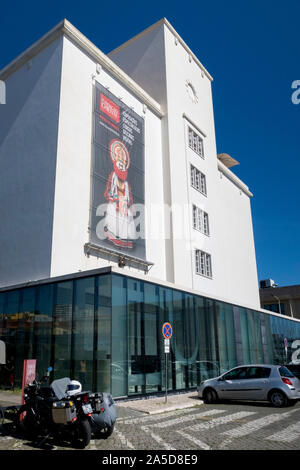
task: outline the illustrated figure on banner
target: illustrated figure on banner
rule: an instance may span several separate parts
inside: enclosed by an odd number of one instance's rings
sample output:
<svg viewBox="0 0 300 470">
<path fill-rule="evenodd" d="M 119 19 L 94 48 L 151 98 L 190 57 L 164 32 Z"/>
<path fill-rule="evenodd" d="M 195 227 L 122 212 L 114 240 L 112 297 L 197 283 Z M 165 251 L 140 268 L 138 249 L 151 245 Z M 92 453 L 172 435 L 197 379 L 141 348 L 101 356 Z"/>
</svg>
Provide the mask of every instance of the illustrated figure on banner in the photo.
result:
<svg viewBox="0 0 300 470">
<path fill-rule="evenodd" d="M 110 174 L 108 179 L 104 196 L 107 202 L 106 214 L 104 228 L 105 234 L 108 240 L 115 245 L 120 247 L 133 249 L 133 242 L 136 238 L 136 229 L 134 219 L 135 212 L 131 189 L 127 179 L 130 162 L 130 156 L 127 148 L 124 143 L 117 139 L 113 139 L 110 143 L 109 150 L 114 169 Z"/>
</svg>

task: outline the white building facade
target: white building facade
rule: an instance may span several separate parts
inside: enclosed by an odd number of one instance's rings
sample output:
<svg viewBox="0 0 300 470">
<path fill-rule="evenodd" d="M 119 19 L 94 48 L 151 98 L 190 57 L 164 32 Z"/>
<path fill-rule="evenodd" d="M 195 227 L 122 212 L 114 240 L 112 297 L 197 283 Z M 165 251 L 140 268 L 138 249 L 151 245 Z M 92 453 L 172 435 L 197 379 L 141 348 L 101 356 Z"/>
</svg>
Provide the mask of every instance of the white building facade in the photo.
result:
<svg viewBox="0 0 300 470">
<path fill-rule="evenodd" d="M 6 105 L 0 106 L 0 162 L 1 170 L 0 283 L 1 287 L 110 266 L 123 265 L 124 272 L 169 283 L 223 301 L 255 309 L 260 308 L 249 190 L 217 156 L 211 84 L 212 78 L 167 20 L 163 19 L 106 56 L 66 20 L 62 22 L 0 72 L 0 78 L 6 85 Z M 125 202 L 126 219 L 117 219 L 118 234 L 112 221 L 123 212 L 114 200 L 127 201 L 131 197 L 131 203 Z M 124 156 L 125 167 L 120 177 L 115 167 L 118 151 Z M 128 235 L 122 235 L 120 226 L 124 221 Z M 103 237 L 96 235 L 103 220 Z M 105 213 L 110 211 L 110 219 L 105 223 Z M 103 211 L 98 204 L 102 197 Z M 114 177 L 119 183 L 113 186 Z M 131 226 L 136 236 L 130 234 Z"/>
</svg>

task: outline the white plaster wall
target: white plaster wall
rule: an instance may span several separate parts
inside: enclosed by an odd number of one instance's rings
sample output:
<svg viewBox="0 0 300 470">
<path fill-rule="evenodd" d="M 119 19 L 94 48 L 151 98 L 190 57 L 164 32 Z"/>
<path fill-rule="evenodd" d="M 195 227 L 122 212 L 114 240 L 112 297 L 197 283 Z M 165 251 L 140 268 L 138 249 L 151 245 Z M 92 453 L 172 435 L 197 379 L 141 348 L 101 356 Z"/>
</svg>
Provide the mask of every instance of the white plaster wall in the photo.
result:
<svg viewBox="0 0 300 470">
<path fill-rule="evenodd" d="M 183 205 L 188 217 L 184 222 L 175 216 L 173 217 L 174 277 L 175 283 L 211 293 L 215 292 L 214 280 L 196 277 L 194 267 L 194 257 L 193 248 L 197 247 L 213 255 L 215 243 L 215 236 L 208 237 L 192 229 L 192 204 L 194 203 L 204 210 L 209 214 L 209 220 L 212 234 L 214 227 L 215 193 L 214 188 L 217 174 L 213 111 L 211 92 L 211 83 L 206 74 L 202 74 L 198 64 L 191 60 L 187 51 L 175 38 L 171 31 L 166 26 L 165 30 L 168 112 L 171 188 L 173 205 Z M 206 175 L 208 197 L 201 195 L 190 186 L 190 162 Z M 200 129 L 203 133 L 204 151 L 204 160 L 188 147 L 188 126 L 192 127 L 199 134 Z M 187 83 L 192 84 L 196 92 L 197 102 L 192 101 L 187 91 Z M 185 227 L 182 238 L 175 239 L 180 229 L 180 225 Z M 183 112 L 191 120 L 187 121 L 183 116 Z"/>
<path fill-rule="evenodd" d="M 257 271 L 251 212 L 251 203 L 250 198 L 222 173 L 220 171 L 218 182 L 218 192 L 219 206 L 218 217 L 216 217 L 218 238 L 216 253 L 220 268 L 220 277 L 218 290 L 223 297 L 233 299 L 235 303 L 242 305 L 248 305 L 256 309 L 260 306 Z"/>
<path fill-rule="evenodd" d="M 166 242 L 167 280 L 212 296 L 226 299 L 230 302 L 258 307 L 258 289 L 250 204 L 249 197 L 243 192 L 242 197 L 236 186 L 227 178 L 220 180 L 218 169 L 211 82 L 186 49 L 165 24 L 162 23 L 153 29 L 143 33 L 111 53 L 110 57 L 159 102 L 163 107 L 165 114 L 162 123 L 164 185 L 164 202 L 177 210 L 173 214 L 171 225 L 171 239 Z M 213 278 L 208 279 L 195 273 L 195 248 L 211 253 Z M 192 207 L 193 203 L 209 214 L 210 236 L 208 237 L 192 228 Z M 188 147 L 187 130 L 189 125 L 197 132 L 202 131 L 203 135 L 205 160 L 200 157 Z M 206 175 L 207 197 L 196 191 L 190 184 L 190 162 Z M 186 85 L 190 82 L 196 90 L 197 102 L 193 103 L 188 94 Z"/>
<path fill-rule="evenodd" d="M 84 246 L 89 240 L 88 228 L 89 224 L 91 169 L 93 110 L 92 96 L 93 88 L 92 76 L 95 76 L 96 68 L 95 62 L 65 37 L 64 42 L 58 144 L 57 172 L 56 178 L 52 262 L 51 267 L 51 276 L 61 275 L 66 273 L 86 270 L 109 265 L 115 265 L 115 261 L 109 261 L 90 255 L 88 258 L 84 252 Z M 161 204 L 162 200 L 163 185 L 161 161 L 161 120 L 148 109 L 143 115 L 143 104 L 136 97 L 117 81 L 103 68 L 100 74 L 96 76 L 96 80 L 103 85 L 109 87 L 110 92 L 119 97 L 138 114 L 145 117 L 145 204 L 148 209 L 150 203 Z M 146 254 L 147 260 L 155 264 L 151 270 L 152 274 L 160 278 L 165 279 L 165 257 L 163 236 L 153 240 L 147 240 L 146 247 Z M 152 225 L 148 224 L 145 229 L 150 229 Z"/>
<path fill-rule="evenodd" d="M 181 44 L 176 42 L 171 31 L 165 26 L 165 41 L 169 137 L 172 204 L 189 204 L 189 219 L 184 225 L 186 229 L 186 238 L 181 240 L 173 239 L 174 253 L 174 282 L 213 296 L 224 298 L 233 303 L 251 305 L 255 308 L 259 308 L 259 297 L 250 203 L 249 197 L 224 175 L 222 180 L 218 171 L 211 82 Z M 196 274 L 194 249 L 199 249 L 211 254 L 212 266 L 212 279 Z M 209 214 L 210 235 L 207 236 L 193 229 L 192 214 L 193 203 Z M 190 184 L 190 162 L 206 175 L 207 197 L 196 191 Z M 188 126 L 198 133 L 203 132 L 204 160 L 188 147 Z M 194 86 L 197 98 L 196 103 L 189 98 L 186 85 L 190 82 Z M 173 217 L 173 229 L 182 222 Z M 183 113 L 190 119 L 183 118 Z"/>
<path fill-rule="evenodd" d="M 61 70 L 62 40 L 58 39 L 8 77 L 6 81 L 6 104 L 0 106 L 0 285 L 5 286 L 21 282 L 49 277 L 51 260 L 53 210 L 59 104 Z"/>
</svg>

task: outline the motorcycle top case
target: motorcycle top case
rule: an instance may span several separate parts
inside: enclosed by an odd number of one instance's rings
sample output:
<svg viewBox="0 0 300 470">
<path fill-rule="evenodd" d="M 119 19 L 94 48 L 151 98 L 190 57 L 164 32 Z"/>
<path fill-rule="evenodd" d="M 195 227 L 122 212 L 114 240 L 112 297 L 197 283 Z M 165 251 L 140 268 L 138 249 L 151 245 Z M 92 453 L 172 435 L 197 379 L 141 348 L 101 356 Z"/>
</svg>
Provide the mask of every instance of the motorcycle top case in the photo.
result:
<svg viewBox="0 0 300 470">
<path fill-rule="evenodd" d="M 74 403 L 71 401 L 58 401 L 53 403 L 52 408 L 52 416 L 54 423 L 59 424 L 69 424 L 73 422 L 77 417 L 76 409 Z"/>
<path fill-rule="evenodd" d="M 100 392 L 96 392 L 92 394 L 90 394 L 90 401 L 93 408 L 96 413 L 100 412 L 103 407 L 103 394 Z"/>
</svg>

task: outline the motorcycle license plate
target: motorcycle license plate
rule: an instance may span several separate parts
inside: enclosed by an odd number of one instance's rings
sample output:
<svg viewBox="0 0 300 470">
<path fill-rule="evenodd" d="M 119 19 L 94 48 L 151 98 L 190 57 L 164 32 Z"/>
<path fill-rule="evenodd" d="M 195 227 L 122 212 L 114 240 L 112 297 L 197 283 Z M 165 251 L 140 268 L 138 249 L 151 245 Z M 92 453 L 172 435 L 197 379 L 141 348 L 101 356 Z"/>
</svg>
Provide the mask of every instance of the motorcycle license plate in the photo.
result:
<svg viewBox="0 0 300 470">
<path fill-rule="evenodd" d="M 82 408 L 85 414 L 88 414 L 93 412 L 93 410 L 90 404 L 86 404 L 88 405 L 83 405 Z"/>
</svg>

